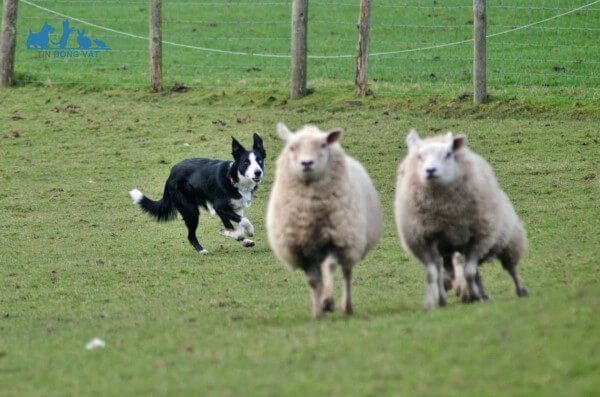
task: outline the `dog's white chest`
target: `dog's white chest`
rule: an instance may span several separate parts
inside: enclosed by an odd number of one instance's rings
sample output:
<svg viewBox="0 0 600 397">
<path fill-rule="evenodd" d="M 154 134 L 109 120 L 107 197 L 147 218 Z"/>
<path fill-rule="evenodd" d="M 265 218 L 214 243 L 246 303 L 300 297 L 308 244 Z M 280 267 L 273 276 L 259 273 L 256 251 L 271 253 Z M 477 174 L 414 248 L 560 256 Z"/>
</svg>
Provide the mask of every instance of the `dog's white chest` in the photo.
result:
<svg viewBox="0 0 600 397">
<path fill-rule="evenodd" d="M 245 209 L 250 207 L 252 199 L 252 193 L 250 192 L 245 192 L 241 191 L 239 192 L 242 197 L 239 199 L 231 199 L 231 204 L 232 208 L 236 211 L 241 211 Z"/>
<path fill-rule="evenodd" d="M 252 193 L 256 186 L 255 182 L 249 181 L 250 182 L 245 181 L 241 181 L 236 184 L 236 186 L 241 197 L 240 199 L 231 199 L 231 205 L 235 211 L 242 211 L 246 208 L 250 207 L 252 199 Z"/>
</svg>

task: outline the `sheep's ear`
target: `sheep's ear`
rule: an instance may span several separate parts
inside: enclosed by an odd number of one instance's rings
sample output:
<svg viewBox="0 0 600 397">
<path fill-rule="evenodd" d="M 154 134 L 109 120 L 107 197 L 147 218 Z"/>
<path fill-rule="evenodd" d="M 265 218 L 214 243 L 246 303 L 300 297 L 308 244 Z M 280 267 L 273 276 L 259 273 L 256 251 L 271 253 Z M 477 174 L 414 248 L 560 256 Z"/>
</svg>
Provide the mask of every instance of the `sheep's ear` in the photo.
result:
<svg viewBox="0 0 600 397">
<path fill-rule="evenodd" d="M 416 129 L 412 128 L 406 138 L 406 142 L 409 149 L 415 149 L 419 148 L 422 142 L 422 141 L 417 132 Z"/>
<path fill-rule="evenodd" d="M 455 137 L 454 138 L 452 142 L 452 147 L 453 151 L 456 151 L 466 145 L 467 138 L 463 135 L 459 135 Z"/>
<path fill-rule="evenodd" d="M 256 133 L 254 133 L 253 136 L 253 150 L 257 151 L 263 158 L 263 159 L 266 158 L 266 152 L 263 145 L 263 142 L 260 136 Z"/>
<path fill-rule="evenodd" d="M 283 122 L 279 122 L 277 125 L 277 131 L 278 135 L 283 141 L 287 141 L 292 135 L 293 134 L 289 129 Z"/>
<path fill-rule="evenodd" d="M 246 151 L 244 147 L 233 137 L 232 138 L 232 155 L 234 159 L 237 159 Z"/>
<path fill-rule="evenodd" d="M 341 138 L 342 130 L 340 129 L 334 129 L 328 133 L 326 140 L 329 145 L 339 140 L 340 136 Z"/>
</svg>

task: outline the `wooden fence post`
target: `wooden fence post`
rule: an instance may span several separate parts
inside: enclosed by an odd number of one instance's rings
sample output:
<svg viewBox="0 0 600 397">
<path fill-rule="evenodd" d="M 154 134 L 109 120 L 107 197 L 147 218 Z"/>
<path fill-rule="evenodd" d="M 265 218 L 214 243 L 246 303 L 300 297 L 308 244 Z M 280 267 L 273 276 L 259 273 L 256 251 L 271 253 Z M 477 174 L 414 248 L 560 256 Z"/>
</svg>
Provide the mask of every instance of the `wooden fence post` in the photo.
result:
<svg viewBox="0 0 600 397">
<path fill-rule="evenodd" d="M 0 35 L 0 86 L 10 86 L 13 82 L 14 61 L 16 45 L 16 34 L 17 8 L 18 0 L 4 0 L 3 2 L 2 25 Z"/>
<path fill-rule="evenodd" d="M 158 92 L 162 91 L 162 72 L 161 67 L 162 57 L 161 46 L 162 48 L 161 21 L 161 0 L 149 0 L 149 11 L 150 15 L 149 24 L 149 50 L 150 72 L 150 87 L 152 92 Z"/>
<path fill-rule="evenodd" d="M 485 0 L 473 0 L 474 42 L 473 71 L 473 96 L 474 104 L 480 104 L 487 101 L 486 74 L 486 13 Z"/>
<path fill-rule="evenodd" d="M 369 40 L 370 22 L 371 0 L 360 0 L 360 10 L 358 22 L 357 64 L 356 69 L 356 77 L 355 81 L 356 93 L 359 96 L 363 96 L 367 95 L 368 69 L 368 48 Z"/>
<path fill-rule="evenodd" d="M 293 0 L 292 9 L 291 60 L 291 99 L 300 98 L 306 94 L 307 54 L 307 30 L 308 8 L 308 0 Z"/>
</svg>

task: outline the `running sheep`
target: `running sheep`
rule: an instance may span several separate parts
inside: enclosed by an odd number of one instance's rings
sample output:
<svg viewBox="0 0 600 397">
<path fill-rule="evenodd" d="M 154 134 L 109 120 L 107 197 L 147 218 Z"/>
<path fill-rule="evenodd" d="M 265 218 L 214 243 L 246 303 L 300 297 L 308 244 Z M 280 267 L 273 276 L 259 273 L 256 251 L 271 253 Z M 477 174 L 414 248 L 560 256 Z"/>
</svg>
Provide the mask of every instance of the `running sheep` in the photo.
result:
<svg viewBox="0 0 600 397">
<path fill-rule="evenodd" d="M 459 289 L 463 302 L 489 299 L 478 270 L 478 264 L 497 257 L 514 281 L 517 295 L 521 297 L 526 296 L 527 292 L 519 277 L 516 266 L 527 247 L 526 233 L 506 194 L 500 188 L 490 166 L 484 159 L 467 148 L 465 136 L 454 136 L 450 133 L 422 140 L 414 129 L 407 135 L 408 154 L 398 168 L 395 203 L 395 218 L 402 245 L 425 265 L 427 286 L 424 307 L 432 310 L 437 301 L 441 307 L 447 303 L 444 285 L 444 268 L 452 272 L 455 267 L 455 285 L 465 284 L 464 288 Z"/>
<path fill-rule="evenodd" d="M 277 127 L 278 136 L 286 143 L 277 161 L 275 178 L 269 200 L 266 222 L 269 242 L 276 256 L 291 268 L 303 270 L 307 275 L 313 303 L 313 315 L 317 320 L 334 307 L 333 290 L 333 278 L 337 264 L 342 268 L 344 282 L 341 306 L 342 312 L 352 314 L 352 304 L 350 291 L 352 267 L 372 249 L 380 237 L 383 217 L 379 197 L 364 167 L 358 162 L 345 154 L 338 142 L 342 131 L 338 129 L 325 133 L 313 126 L 307 125 L 295 133 L 291 132 L 285 124 L 279 123 Z"/>
</svg>

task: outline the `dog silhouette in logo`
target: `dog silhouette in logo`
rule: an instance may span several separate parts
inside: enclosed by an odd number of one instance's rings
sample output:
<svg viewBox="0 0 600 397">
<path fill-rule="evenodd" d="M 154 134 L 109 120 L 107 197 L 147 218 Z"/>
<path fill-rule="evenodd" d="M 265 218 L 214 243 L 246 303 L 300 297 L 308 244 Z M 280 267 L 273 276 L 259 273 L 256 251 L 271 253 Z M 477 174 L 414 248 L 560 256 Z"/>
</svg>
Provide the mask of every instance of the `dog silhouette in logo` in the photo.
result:
<svg viewBox="0 0 600 397">
<path fill-rule="evenodd" d="M 94 39 L 93 42 L 96 44 L 97 48 L 105 49 L 109 49 L 103 41 L 98 39 Z"/>
<path fill-rule="evenodd" d="M 58 45 L 60 49 L 64 49 L 67 45 L 68 39 L 71 33 L 75 32 L 75 29 L 74 29 L 69 26 L 69 22 L 67 18 L 62 22 L 63 32 L 61 38 L 59 42 L 56 42 L 52 40 L 50 40 L 54 45 Z"/>
<path fill-rule="evenodd" d="M 35 49 L 50 49 L 49 44 L 49 37 L 48 35 L 55 32 L 54 28 L 45 21 L 42 29 L 36 33 L 32 31 L 30 27 L 26 45 L 28 49 L 34 48 Z"/>
<path fill-rule="evenodd" d="M 77 30 L 78 35 L 77 40 L 77 41 L 79 45 L 79 49 L 87 49 L 91 48 L 92 44 L 92 42 L 90 38 L 85 36 L 85 29 L 83 30 Z"/>
</svg>

